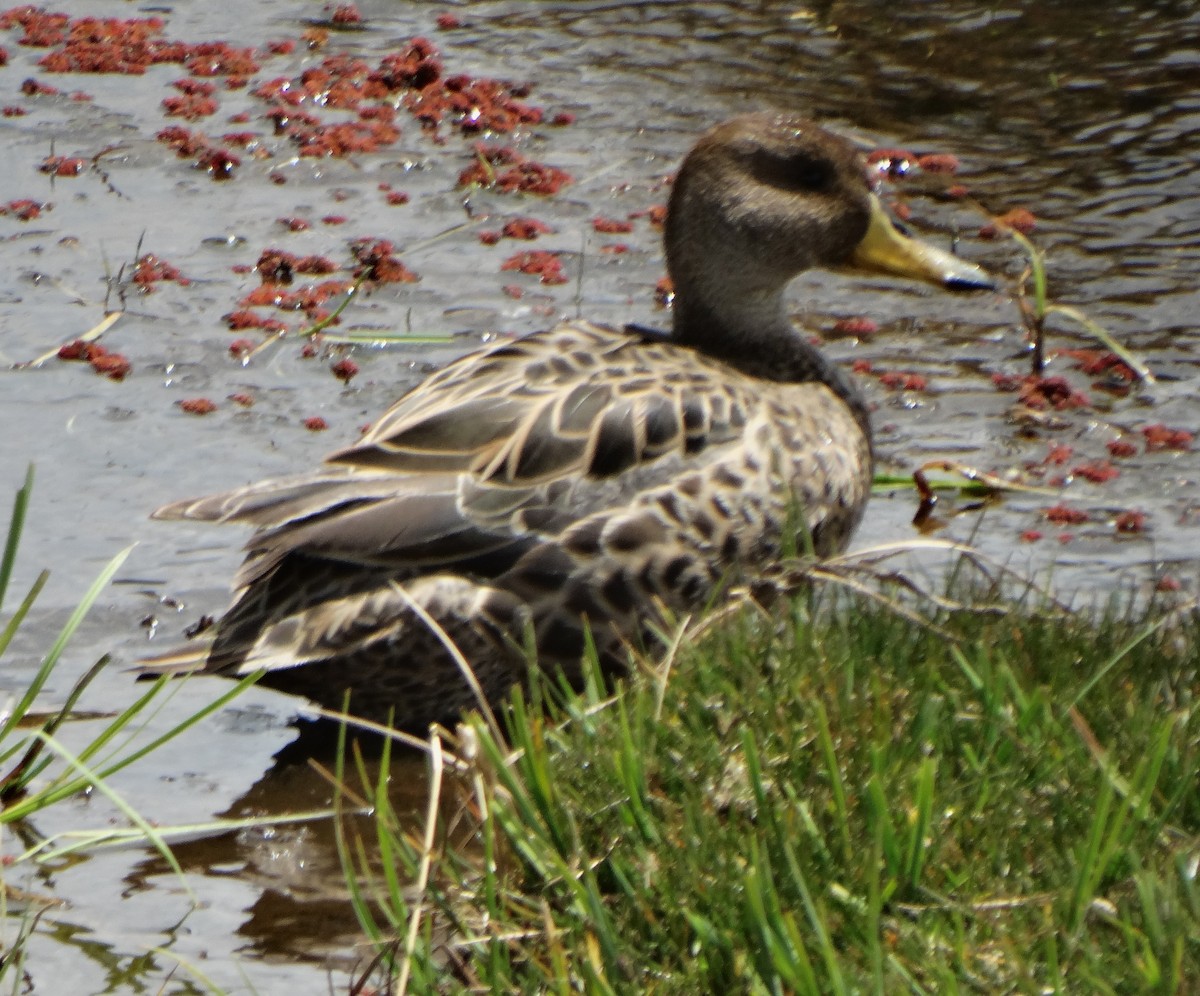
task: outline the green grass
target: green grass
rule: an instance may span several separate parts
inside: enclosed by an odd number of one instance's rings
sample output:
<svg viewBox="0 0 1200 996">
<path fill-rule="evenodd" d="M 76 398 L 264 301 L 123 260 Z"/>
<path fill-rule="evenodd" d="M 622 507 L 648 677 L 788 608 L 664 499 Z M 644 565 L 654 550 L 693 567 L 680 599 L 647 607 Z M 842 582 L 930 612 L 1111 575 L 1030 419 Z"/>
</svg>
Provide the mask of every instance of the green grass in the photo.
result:
<svg viewBox="0 0 1200 996">
<path fill-rule="evenodd" d="M 65 699 L 50 709 L 41 708 L 40 695 L 61 662 L 87 612 L 106 589 L 130 551 L 126 549 L 111 560 L 86 591 L 20 693 L 0 705 L 0 838 L 18 842 L 19 848 L 5 848 L 0 869 L 0 985 L 23 992 L 28 944 L 55 897 L 28 893 L 11 882 L 25 880 L 28 867 L 35 864 L 53 869 L 57 863 L 98 848 L 142 841 L 157 850 L 177 874 L 183 890 L 191 891 L 166 841 L 174 832 L 196 832 L 197 828 L 153 827 L 108 784 L 112 776 L 148 755 L 240 694 L 253 679 L 232 684 L 213 700 L 153 738 L 145 736 L 145 725 L 167 698 L 165 679 L 131 693 L 131 704 L 116 714 L 85 713 L 77 709 L 89 685 L 111 660 L 105 653 L 77 679 Z M 5 654 L 44 587 L 49 573 L 42 571 L 10 614 L 4 615 L 5 601 L 31 501 L 33 474 L 31 467 L 15 496 L 6 540 L 0 555 L 0 667 L 4 666 Z M 55 837 L 42 837 L 30 819 L 39 812 L 92 790 L 105 798 L 127 823 L 105 819 L 99 828 L 64 832 Z M 88 719 L 92 733 L 79 748 L 68 749 L 57 736 L 64 724 Z M 211 833 L 231 824 L 214 820 Z M 298 814 L 300 819 L 313 818 L 313 814 Z"/>
<path fill-rule="evenodd" d="M 1196 698 L 1200 629 L 1195 613 L 1157 611 L 1064 615 L 1024 608 L 1004 617 L 959 614 L 938 619 L 941 635 L 881 605 L 829 594 L 823 600 L 800 596 L 783 619 L 749 612 L 698 640 L 685 640 L 669 668 L 641 676 L 612 701 L 596 689 L 545 713 L 516 700 L 506 747 L 475 722 L 461 772 L 446 763 L 425 827 L 404 826 L 377 791 L 376 842 L 348 836 L 345 853 L 361 916 L 381 955 L 375 969 L 397 988 L 507 992 L 992 993 L 1183 993 L 1200 977 L 1200 708 Z M 395 874 L 367 873 L 375 846 Z"/>
</svg>

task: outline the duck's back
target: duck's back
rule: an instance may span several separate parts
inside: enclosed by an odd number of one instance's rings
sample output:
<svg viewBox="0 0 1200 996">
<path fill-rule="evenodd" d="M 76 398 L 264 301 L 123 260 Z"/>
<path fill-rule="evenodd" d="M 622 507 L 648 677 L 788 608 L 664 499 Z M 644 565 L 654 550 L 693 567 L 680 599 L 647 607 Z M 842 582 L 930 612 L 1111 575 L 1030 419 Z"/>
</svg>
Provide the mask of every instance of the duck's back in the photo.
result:
<svg viewBox="0 0 1200 996">
<path fill-rule="evenodd" d="M 636 642 L 661 621 L 661 607 L 677 613 L 701 609 L 729 583 L 755 580 L 789 551 L 828 554 L 842 548 L 857 523 L 871 482 L 870 451 L 865 434 L 845 403 L 822 383 L 784 384 L 759 380 L 659 337 L 576 322 L 474 353 L 447 366 L 403 397 L 358 444 L 334 454 L 320 472 L 166 507 L 158 516 L 238 521 L 258 526 L 238 582 L 239 598 L 219 626 L 205 669 L 232 675 L 267 668 L 264 683 L 337 707 L 349 686 L 355 712 L 414 725 L 456 714 L 471 698 L 444 637 L 473 665 L 490 698 L 499 696 L 526 664 L 521 632 L 534 632 L 540 662 L 576 670 L 588 626 L 607 667 L 618 668 L 625 659 L 624 641 Z"/>
</svg>

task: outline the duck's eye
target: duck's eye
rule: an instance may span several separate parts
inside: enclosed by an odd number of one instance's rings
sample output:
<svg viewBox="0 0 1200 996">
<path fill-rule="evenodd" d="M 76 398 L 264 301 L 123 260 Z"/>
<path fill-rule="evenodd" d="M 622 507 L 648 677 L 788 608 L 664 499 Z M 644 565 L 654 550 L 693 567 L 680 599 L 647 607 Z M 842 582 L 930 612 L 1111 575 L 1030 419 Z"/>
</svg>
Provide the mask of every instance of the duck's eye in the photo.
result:
<svg viewBox="0 0 1200 996">
<path fill-rule="evenodd" d="M 826 189 L 832 182 L 835 170 L 828 161 L 805 152 L 782 154 L 760 150 L 753 158 L 753 171 L 760 181 L 782 188 L 807 192 L 816 192 Z"/>
</svg>

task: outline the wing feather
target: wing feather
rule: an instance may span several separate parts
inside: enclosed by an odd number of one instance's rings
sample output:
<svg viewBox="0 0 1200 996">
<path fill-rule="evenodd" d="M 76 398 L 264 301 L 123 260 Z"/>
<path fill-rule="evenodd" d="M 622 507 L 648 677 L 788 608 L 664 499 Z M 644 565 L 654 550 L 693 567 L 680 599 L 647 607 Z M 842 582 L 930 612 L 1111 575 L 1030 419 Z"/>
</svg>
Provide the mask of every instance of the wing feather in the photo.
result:
<svg viewBox="0 0 1200 996">
<path fill-rule="evenodd" d="M 155 517 L 235 521 L 258 527 L 237 584 L 242 589 L 267 575 L 289 554 L 401 571 L 445 568 L 482 558 L 503 571 L 506 550 L 517 556 L 532 536 L 556 537 L 581 515 L 624 502 L 639 489 L 666 483 L 690 465 L 705 463 L 738 439 L 755 397 L 753 386 L 694 352 L 636 334 L 579 322 L 502 344 L 453 362 L 400 399 L 361 441 L 334 454 L 317 474 L 263 482 L 228 493 L 165 506 Z"/>
</svg>

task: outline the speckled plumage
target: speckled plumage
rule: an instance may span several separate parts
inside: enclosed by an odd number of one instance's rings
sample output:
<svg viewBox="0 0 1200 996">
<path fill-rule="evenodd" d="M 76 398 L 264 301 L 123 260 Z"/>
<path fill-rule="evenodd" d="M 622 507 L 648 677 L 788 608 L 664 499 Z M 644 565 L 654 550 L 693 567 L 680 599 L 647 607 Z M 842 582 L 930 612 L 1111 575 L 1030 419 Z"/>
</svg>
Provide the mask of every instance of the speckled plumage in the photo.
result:
<svg viewBox="0 0 1200 996">
<path fill-rule="evenodd" d="M 234 605 L 218 623 L 211 646 L 147 664 L 146 673 L 192 669 L 234 677 L 265 668 L 262 684 L 338 709 L 348 688 L 352 712 L 412 729 L 452 720 L 475 699 L 452 656 L 422 615 L 431 617 L 469 661 L 489 701 L 499 701 L 527 669 L 526 634 L 534 634 L 539 666 L 561 668 L 575 681 L 588 628 L 607 671 L 622 670 L 629 645 L 647 641 L 664 614 L 692 612 L 716 601 L 729 585 L 762 580 L 785 551 L 808 550 L 822 557 L 843 549 L 861 517 L 873 475 L 867 411 L 850 382 L 790 327 L 781 292 L 793 275 L 810 265 L 845 262 L 872 223 L 872 203 L 858 158 L 849 144 L 798 118 L 760 114 L 733 120 L 705 135 L 682 167 L 670 204 L 666 242 L 677 294 L 672 339 L 578 321 L 470 354 L 448 365 L 400 399 L 359 443 L 333 454 L 320 471 L 161 508 L 156 517 L 236 521 L 254 526 Z M 962 267 L 944 281 L 965 282 Z"/>
</svg>

